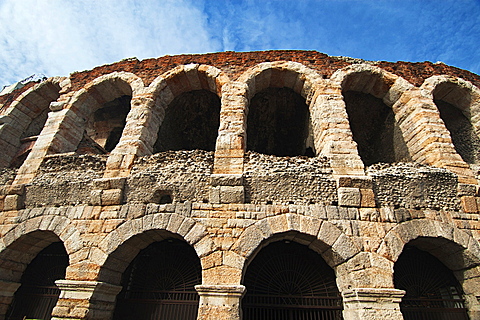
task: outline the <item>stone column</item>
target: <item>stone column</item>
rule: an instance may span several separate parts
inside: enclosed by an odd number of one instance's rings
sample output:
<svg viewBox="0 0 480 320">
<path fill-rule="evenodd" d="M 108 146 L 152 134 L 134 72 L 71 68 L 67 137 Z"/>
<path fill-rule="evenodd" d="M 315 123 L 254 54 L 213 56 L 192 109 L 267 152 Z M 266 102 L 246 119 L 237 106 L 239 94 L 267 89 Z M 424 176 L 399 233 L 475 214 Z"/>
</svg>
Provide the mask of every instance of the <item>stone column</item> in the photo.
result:
<svg viewBox="0 0 480 320">
<path fill-rule="evenodd" d="M 329 156 L 334 176 L 364 176 L 364 165 L 358 153 L 357 144 L 353 139 L 346 109 L 340 87 L 331 85 L 323 88 L 317 88 L 318 95 L 314 99 L 310 108 L 314 137 L 314 143 L 316 151 L 319 156 Z"/>
<path fill-rule="evenodd" d="M 243 168 L 244 155 L 246 144 L 245 136 L 246 134 L 246 110 L 248 102 L 247 96 L 247 86 L 242 83 L 233 82 L 226 84 L 222 87 L 222 96 L 220 116 L 220 123 L 216 145 L 213 173 L 211 181 L 210 203 L 244 203 Z"/>
<path fill-rule="evenodd" d="M 198 320 L 241 320 L 241 315 L 240 301 L 245 291 L 245 286 L 241 285 L 197 285 L 195 287 L 200 297 Z"/>
<path fill-rule="evenodd" d="M 359 320 L 363 319 L 374 320 L 383 320 L 387 319 L 392 320 L 404 320 L 400 310 L 400 302 L 406 291 L 390 288 L 354 288 L 343 292 L 344 316 L 344 320 Z"/>
<path fill-rule="evenodd" d="M 17 282 L 13 282 L 2 280 L 0 280 L 0 318 L 2 318 L 3 319 L 10 305 L 13 300 L 13 297 L 18 288 L 20 287 L 21 283 Z"/>
<path fill-rule="evenodd" d="M 52 315 L 52 320 L 77 319 L 84 319 L 107 320 L 111 319 L 115 304 L 116 295 L 121 291 L 122 287 L 103 282 L 93 281 L 58 280 L 55 282 L 61 291 L 59 299 L 56 306 L 53 310 Z"/>
</svg>

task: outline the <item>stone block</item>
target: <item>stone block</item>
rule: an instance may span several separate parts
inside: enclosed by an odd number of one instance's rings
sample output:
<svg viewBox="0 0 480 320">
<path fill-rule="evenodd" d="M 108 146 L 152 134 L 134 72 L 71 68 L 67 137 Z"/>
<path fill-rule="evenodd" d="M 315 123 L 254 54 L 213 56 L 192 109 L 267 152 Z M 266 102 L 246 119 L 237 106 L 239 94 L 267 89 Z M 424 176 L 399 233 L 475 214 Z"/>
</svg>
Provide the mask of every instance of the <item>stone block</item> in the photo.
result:
<svg viewBox="0 0 480 320">
<path fill-rule="evenodd" d="M 243 183 L 243 176 L 240 174 L 212 174 L 210 180 L 211 185 L 214 186 L 241 186 Z"/>
<path fill-rule="evenodd" d="M 348 187 L 342 187 L 338 188 L 338 202 L 340 206 L 359 207 L 361 204 L 361 196 L 360 189 L 356 188 Z"/>
<path fill-rule="evenodd" d="M 25 185 L 23 184 L 13 184 L 15 185 L 6 186 L 6 190 L 5 190 L 7 195 L 17 195 L 21 196 L 25 194 Z"/>
<path fill-rule="evenodd" d="M 244 197 L 245 199 L 244 191 L 244 187 L 242 186 L 220 186 L 220 203 L 244 203 Z"/>
<path fill-rule="evenodd" d="M 101 197 L 101 201 L 102 205 L 118 205 L 122 203 L 123 197 L 123 190 L 119 189 L 112 189 L 108 190 L 103 190 Z"/>
<path fill-rule="evenodd" d="M 17 210 L 22 209 L 24 205 L 23 197 L 18 195 L 7 195 L 4 200 L 4 211 Z"/>
<path fill-rule="evenodd" d="M 375 195 L 372 189 L 360 189 L 361 198 L 361 202 L 360 206 L 364 208 L 371 208 L 376 207 L 375 196 Z"/>
<path fill-rule="evenodd" d="M 477 185 L 459 183 L 457 188 L 458 196 L 473 196 L 477 195 L 478 190 L 477 189 Z"/>
<path fill-rule="evenodd" d="M 349 176 L 342 176 L 338 178 L 338 187 L 350 187 L 364 189 L 371 189 L 373 185 L 371 177 L 366 177 L 368 176 L 363 177 Z"/>
<path fill-rule="evenodd" d="M 477 202 L 475 197 L 473 196 L 465 196 L 461 197 L 461 202 L 462 208 L 465 213 L 474 213 L 478 212 Z"/>
<path fill-rule="evenodd" d="M 97 206 L 101 205 L 101 199 L 103 190 L 92 190 L 90 194 L 90 201 L 89 201 L 91 205 Z"/>
<path fill-rule="evenodd" d="M 210 203 L 219 204 L 220 202 L 220 186 L 216 186 L 218 187 L 213 187 L 210 189 L 209 196 L 209 201 Z"/>
</svg>

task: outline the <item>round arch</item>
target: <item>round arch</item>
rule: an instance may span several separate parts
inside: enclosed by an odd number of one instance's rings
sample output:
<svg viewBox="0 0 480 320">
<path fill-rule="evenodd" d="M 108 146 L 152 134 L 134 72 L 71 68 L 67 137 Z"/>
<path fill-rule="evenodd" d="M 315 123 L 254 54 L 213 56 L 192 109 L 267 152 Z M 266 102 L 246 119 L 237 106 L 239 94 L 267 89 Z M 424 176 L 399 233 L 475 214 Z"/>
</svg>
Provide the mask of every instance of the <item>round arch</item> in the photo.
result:
<svg viewBox="0 0 480 320">
<path fill-rule="evenodd" d="M 113 150 L 119 141 L 126 124 L 127 118 L 131 111 L 131 99 L 142 94 L 144 88 L 143 81 L 137 76 L 131 73 L 123 72 L 114 72 L 109 74 L 103 75 L 91 81 L 81 89 L 75 93 L 65 108 L 67 113 L 70 112 L 64 121 L 68 121 L 68 129 L 66 125 L 60 126 L 58 134 L 63 137 L 62 141 L 68 141 L 62 145 L 67 150 L 54 150 L 53 152 L 62 152 L 75 151 L 83 140 L 87 139 L 84 144 L 97 152 L 103 153 Z M 115 108 L 116 111 L 121 110 L 118 122 L 122 122 L 122 127 L 112 127 L 108 123 L 104 123 L 106 118 L 100 114 L 102 108 Z M 115 130 L 115 137 L 113 142 L 109 141 Z M 98 120 L 100 124 L 98 128 L 94 125 Z M 111 128 L 104 133 L 102 128 Z M 92 131 L 84 134 L 86 130 Z M 94 114 L 98 119 L 93 119 Z"/>
<path fill-rule="evenodd" d="M 420 89 L 423 95 L 430 98 L 435 104 L 438 110 L 441 119 L 449 132 L 454 146 L 457 152 L 467 164 L 476 164 L 480 163 L 478 155 L 480 144 L 479 132 L 480 128 L 480 89 L 468 81 L 455 77 L 442 75 L 440 76 L 433 76 L 425 80 Z"/>
<path fill-rule="evenodd" d="M 414 220 L 401 223 L 388 232 L 377 251 L 380 255 L 391 261 L 396 262 L 407 244 L 412 245 L 417 248 L 430 254 L 436 258 L 452 272 L 462 287 L 465 300 L 469 314 L 472 319 L 478 317 L 478 288 L 480 285 L 480 246 L 479 241 L 466 232 L 446 223 L 438 221 L 426 219 Z"/>
<path fill-rule="evenodd" d="M 367 64 L 354 64 L 338 70 L 331 76 L 330 81 L 335 85 L 342 90 L 348 90 L 361 92 L 370 94 L 381 100 L 388 106 L 392 108 L 405 91 L 415 87 L 406 80 L 392 73 L 386 71 L 378 67 Z"/>
<path fill-rule="evenodd" d="M 290 61 L 264 62 L 249 68 L 235 81 L 236 85 L 231 87 L 232 95 L 242 96 L 241 100 L 244 104 L 241 109 L 243 118 L 249 123 L 244 123 L 243 131 L 246 131 L 247 138 L 244 148 L 262 153 L 280 156 L 315 155 L 314 134 L 313 130 L 317 127 L 313 99 L 320 85 L 325 84 L 325 80 L 315 71 L 299 63 Z"/>
<path fill-rule="evenodd" d="M 314 251 L 320 254 L 329 266 L 333 268 L 345 262 L 361 251 L 349 236 L 345 235 L 341 230 L 332 223 L 328 221 L 323 221 L 306 216 L 295 214 L 282 214 L 260 220 L 247 228 L 233 245 L 232 250 L 242 258 L 242 269 L 245 270 L 245 266 L 254 258 L 261 248 L 272 242 L 283 240 L 293 241 L 307 246 Z"/>
<path fill-rule="evenodd" d="M 0 128 L 0 132 L 4 130 L 8 131 L 8 137 L 8 141 L 1 137 L 7 136 L 7 135 L 0 134 L 0 141 L 0 146 L 4 151 L 0 157 L 0 165 L 18 167 L 22 164 L 24 160 L 32 148 L 38 136 L 45 125 L 50 108 L 50 104 L 58 99 L 60 95 L 60 91 L 70 86 L 70 82 L 68 78 L 62 77 L 52 77 L 35 85 L 24 92 L 14 101 L 10 105 L 2 114 Z"/>
<path fill-rule="evenodd" d="M 189 218 L 173 213 L 156 213 L 140 218 L 129 220 L 107 235 L 99 244 L 94 263 L 101 267 L 96 280 L 106 282 L 117 285 L 120 283 L 121 275 L 136 255 L 144 248 L 152 243 L 171 238 L 182 240 L 194 248 L 199 258 L 202 258 L 212 252 L 214 246 L 213 241 L 207 234 L 206 227 L 193 219 Z"/>
<path fill-rule="evenodd" d="M 249 68 L 235 81 L 246 85 L 247 99 L 251 99 L 255 94 L 269 87 L 281 88 L 286 87 L 291 89 L 295 92 L 300 95 L 306 100 L 309 105 L 315 93 L 316 86 L 325 80 L 314 70 L 309 68 L 298 62 L 286 61 L 276 61 L 274 62 L 265 62 Z"/>
<path fill-rule="evenodd" d="M 230 81 L 227 75 L 217 68 L 209 65 L 190 64 L 178 66 L 157 77 L 147 88 L 149 98 L 152 106 L 147 110 L 149 119 L 147 129 L 150 134 L 144 136 L 145 149 L 150 153 L 169 150 L 192 149 L 214 150 L 220 119 L 222 91 L 223 86 Z M 199 127 L 199 122 L 204 127 Z M 164 122 L 165 118 L 169 122 Z"/>
<path fill-rule="evenodd" d="M 394 262 L 396 262 L 404 247 L 408 243 L 418 238 L 431 239 L 431 242 L 439 241 L 438 245 L 434 243 L 429 245 L 425 242 L 424 248 L 435 256 L 444 263 L 452 270 L 458 270 L 471 268 L 480 265 L 480 246 L 479 242 L 466 232 L 447 223 L 434 220 L 424 219 L 419 219 L 400 223 L 388 232 L 378 249 L 377 253 Z M 454 255 L 447 261 L 442 254 Z"/>
<path fill-rule="evenodd" d="M 411 161 L 411 156 L 404 135 L 405 129 L 398 123 L 394 106 L 404 92 L 414 86 L 402 78 L 377 67 L 366 64 L 356 64 L 336 71 L 330 79 L 335 87 L 341 91 L 343 104 L 348 118 L 348 123 L 353 139 L 356 143 L 358 152 L 364 164 L 369 165 L 380 162 L 385 162 L 389 163 L 403 161 Z"/>
<path fill-rule="evenodd" d="M 62 243 L 68 256 L 69 263 L 72 263 L 72 254 L 80 250 L 83 242 L 79 238 L 78 230 L 71 226 L 68 218 L 56 216 L 45 216 L 32 218 L 22 222 L 3 236 L 0 244 L 1 248 L 0 253 L 0 282 L 3 288 L 1 297 L 2 301 L 0 304 L 0 315 L 4 315 L 13 299 L 14 294 L 21 285 L 20 281 L 25 271 L 30 264 L 38 255 L 43 250 L 58 242 Z M 52 303 L 51 298 L 47 298 Z"/>
</svg>

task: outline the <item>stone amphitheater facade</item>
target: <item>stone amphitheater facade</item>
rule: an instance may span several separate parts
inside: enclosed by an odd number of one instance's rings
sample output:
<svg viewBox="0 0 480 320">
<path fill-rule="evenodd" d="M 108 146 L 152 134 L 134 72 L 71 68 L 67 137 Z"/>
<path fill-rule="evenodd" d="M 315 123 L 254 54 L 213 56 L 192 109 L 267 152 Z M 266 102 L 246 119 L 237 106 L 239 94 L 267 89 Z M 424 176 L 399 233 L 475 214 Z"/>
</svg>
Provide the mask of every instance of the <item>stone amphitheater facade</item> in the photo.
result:
<svg viewBox="0 0 480 320">
<path fill-rule="evenodd" d="M 469 320 L 480 319 L 480 201 L 479 188 L 480 76 L 442 63 L 377 62 L 330 56 L 312 51 L 269 51 L 168 56 L 140 61 L 132 59 L 34 83 L 0 97 L 0 167 L 0 318 L 8 319 L 25 274 L 41 251 L 55 243 L 61 243 L 69 259 L 62 279 L 55 279 L 60 295 L 52 307 L 52 319 L 113 319 L 120 291 L 125 290 L 124 275 L 134 259 L 151 244 L 174 239 L 193 249 L 202 274 L 194 287 L 199 297 L 195 310 L 197 319 L 242 319 L 242 300 L 250 291 L 245 283 L 250 264 L 273 243 L 296 243 L 319 255 L 333 272 L 341 301 L 342 319 L 404 319 L 400 305 L 405 292 L 396 285 L 394 269 L 405 248 L 415 248 L 436 258 L 456 278 Z"/>
</svg>

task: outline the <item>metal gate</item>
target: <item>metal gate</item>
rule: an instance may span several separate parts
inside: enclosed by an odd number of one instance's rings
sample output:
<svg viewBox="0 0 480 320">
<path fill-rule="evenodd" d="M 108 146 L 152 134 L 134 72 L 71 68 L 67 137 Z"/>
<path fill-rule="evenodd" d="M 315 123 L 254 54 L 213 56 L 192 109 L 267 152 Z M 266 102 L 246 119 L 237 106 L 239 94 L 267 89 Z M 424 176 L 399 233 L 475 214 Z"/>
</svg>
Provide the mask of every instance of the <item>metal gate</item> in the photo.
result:
<svg viewBox="0 0 480 320">
<path fill-rule="evenodd" d="M 155 242 L 140 252 L 127 269 L 124 274 L 122 282 L 123 289 L 118 296 L 114 316 L 114 320 L 155 320 L 159 319 L 180 320 L 195 320 L 197 316 L 199 297 L 193 286 L 201 283 L 201 269 L 200 262 L 194 250 L 187 243 L 174 239 L 170 239 L 160 242 Z"/>
<path fill-rule="evenodd" d="M 266 320 L 270 319 L 281 320 L 342 320 L 342 300 L 335 281 L 335 276 L 333 271 L 318 254 L 304 246 L 293 242 L 282 241 L 273 243 L 262 249 L 247 268 L 244 281 L 247 291 L 242 301 L 243 319 L 248 320 Z"/>
<path fill-rule="evenodd" d="M 55 284 L 55 280 L 61 279 L 65 278 L 66 269 L 69 263 L 69 259 L 62 242 L 58 242 L 52 244 L 40 252 L 34 260 L 29 264 L 22 277 L 20 287 L 15 294 L 14 299 L 7 313 L 6 319 L 10 320 L 35 319 L 43 319 L 47 320 L 51 319 L 51 313 L 57 302 L 60 292 Z"/>
<path fill-rule="evenodd" d="M 437 259 L 428 253 L 411 246 L 406 246 L 403 252 L 400 256 L 394 267 L 394 279 L 395 287 L 406 291 L 406 294 L 402 300 L 400 307 L 405 320 L 469 320 L 462 293 L 461 287 L 451 271 L 447 268 Z"/>
</svg>

